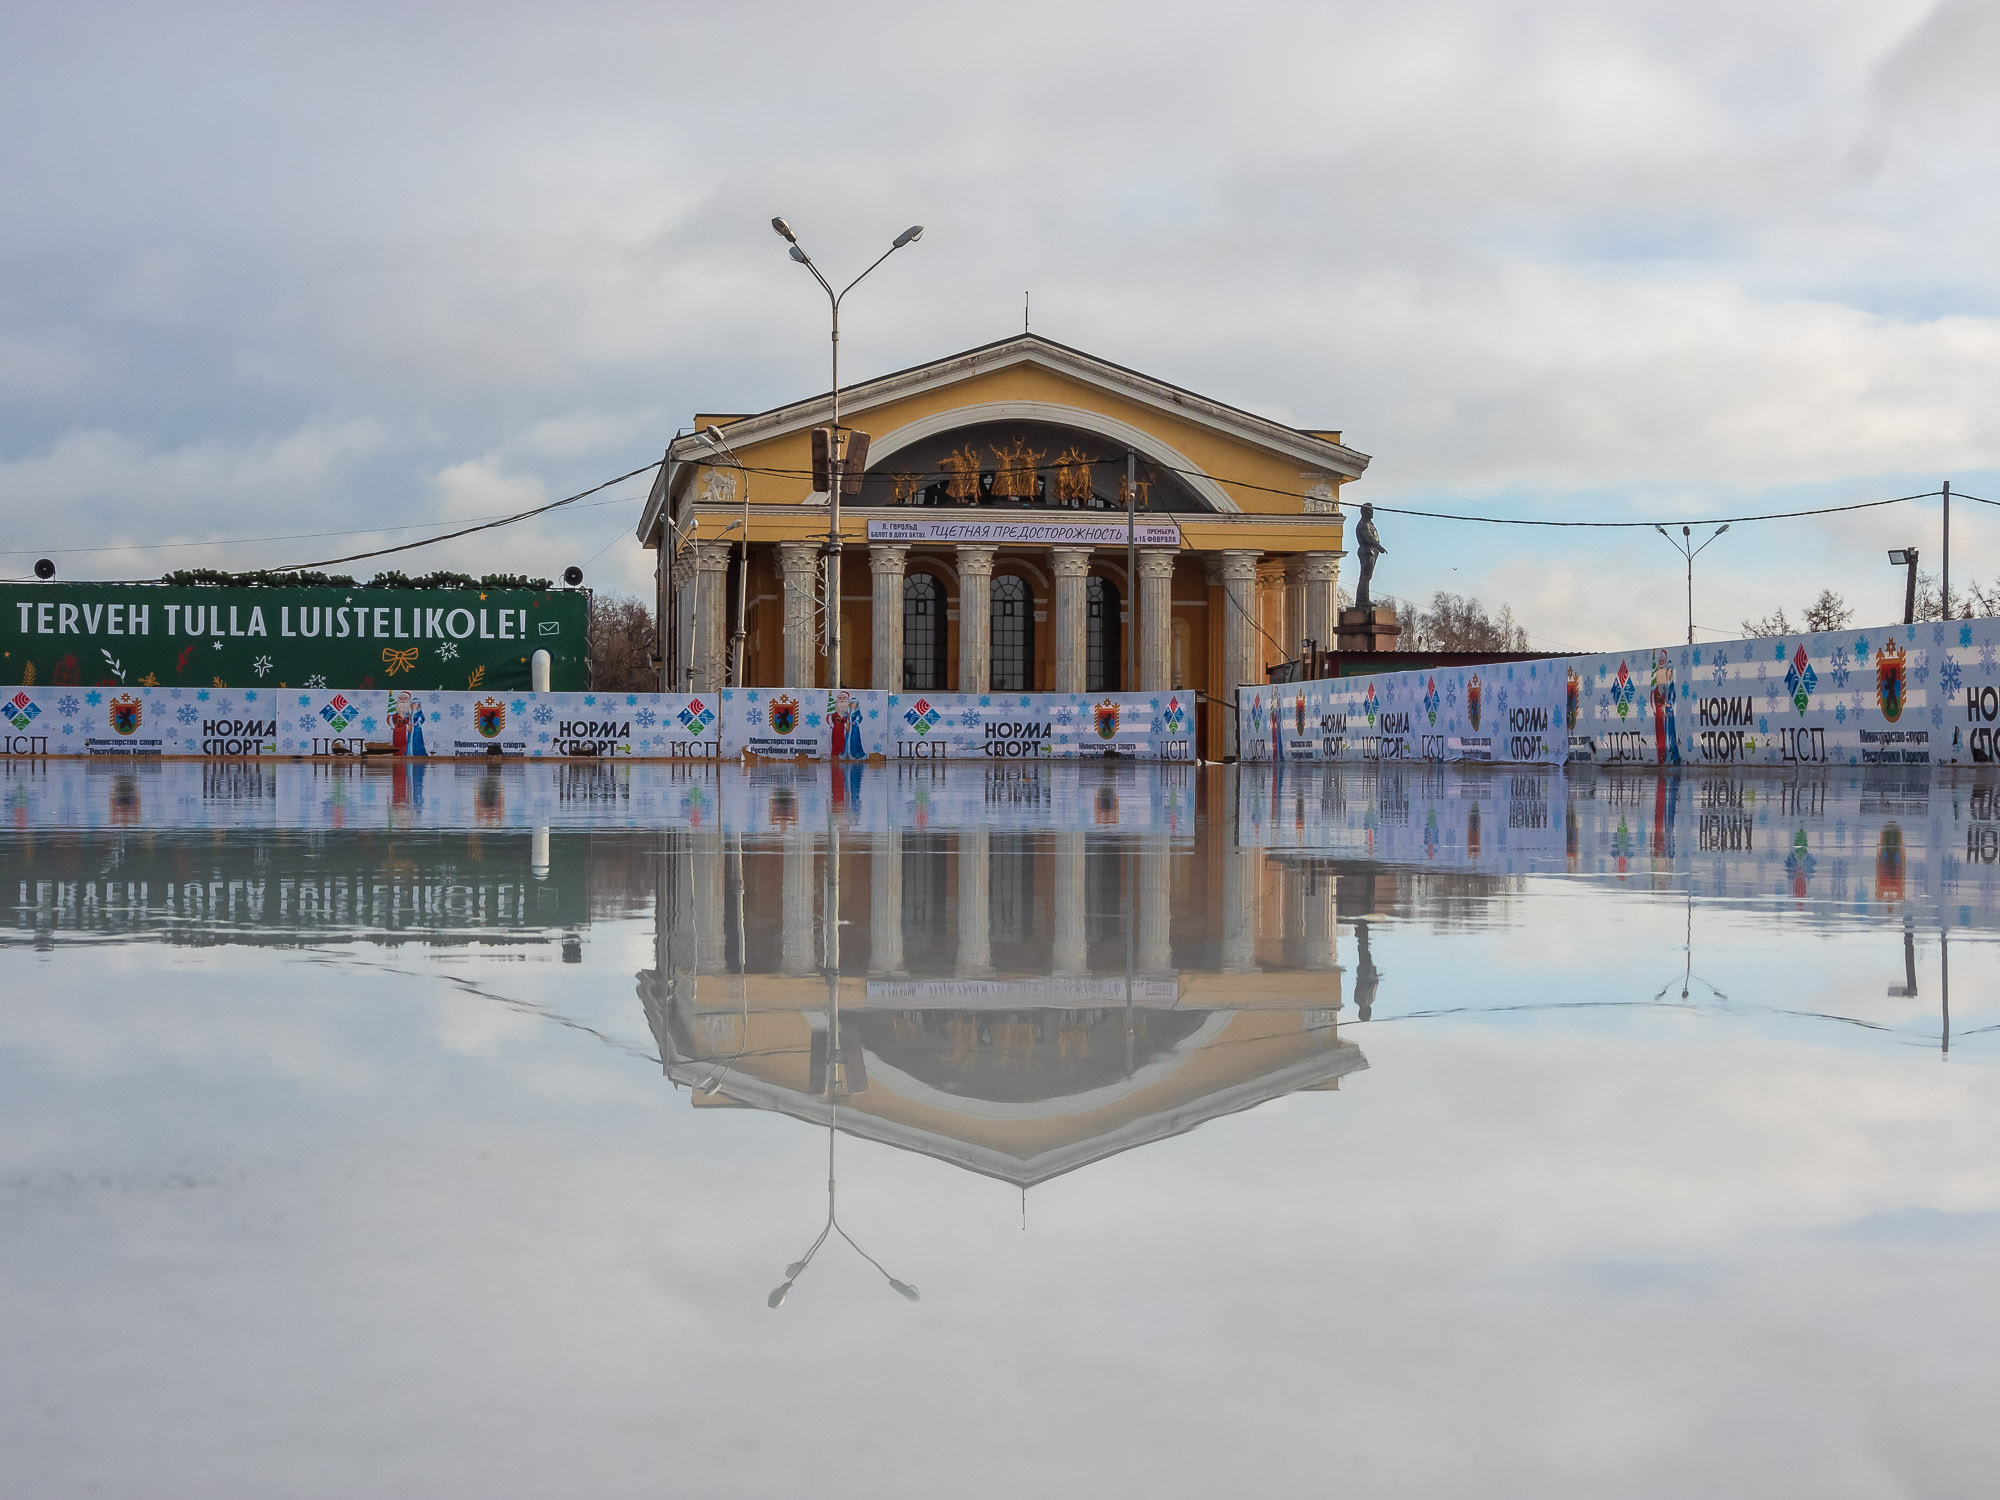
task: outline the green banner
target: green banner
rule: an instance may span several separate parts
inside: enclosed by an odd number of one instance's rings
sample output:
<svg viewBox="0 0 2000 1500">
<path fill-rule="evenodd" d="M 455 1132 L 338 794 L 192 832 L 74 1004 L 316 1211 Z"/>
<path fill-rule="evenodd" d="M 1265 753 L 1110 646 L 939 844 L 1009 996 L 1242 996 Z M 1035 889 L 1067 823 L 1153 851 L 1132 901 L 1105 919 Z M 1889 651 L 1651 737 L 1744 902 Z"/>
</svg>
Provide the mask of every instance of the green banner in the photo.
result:
<svg viewBox="0 0 2000 1500">
<path fill-rule="evenodd" d="M 567 590 L 174 587 L 159 585 L 0 584 L 0 682 L 19 685 L 295 687 L 446 689 L 528 689 L 531 653 L 545 648 L 551 655 L 551 691 L 587 691 L 586 594 Z"/>
</svg>

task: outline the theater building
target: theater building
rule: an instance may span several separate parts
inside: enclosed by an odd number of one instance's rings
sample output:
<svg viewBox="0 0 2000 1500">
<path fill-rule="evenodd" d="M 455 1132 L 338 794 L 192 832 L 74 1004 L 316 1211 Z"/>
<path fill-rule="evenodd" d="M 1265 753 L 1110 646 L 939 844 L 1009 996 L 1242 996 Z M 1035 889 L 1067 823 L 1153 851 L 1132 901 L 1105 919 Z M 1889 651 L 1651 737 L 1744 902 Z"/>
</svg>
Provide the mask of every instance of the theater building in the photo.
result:
<svg viewBox="0 0 2000 1500">
<path fill-rule="evenodd" d="M 842 389 L 841 428 L 869 434 L 860 480 L 843 488 L 842 685 L 924 693 L 1190 691 L 1226 703 L 1234 687 L 1335 638 L 1344 525 L 1339 490 L 1368 464 L 1333 431 L 1292 428 L 1028 333 Z M 694 434 L 675 439 L 639 526 L 640 541 L 656 551 L 663 688 L 707 692 L 727 685 L 812 687 L 827 681 L 817 582 L 828 529 L 828 495 L 813 482 L 813 429 L 829 425 L 831 399 L 824 394 L 752 415 L 697 414 Z M 1233 714 L 1207 714 L 1203 754 L 1233 754 Z M 726 452 L 699 436 L 713 425 Z"/>
</svg>

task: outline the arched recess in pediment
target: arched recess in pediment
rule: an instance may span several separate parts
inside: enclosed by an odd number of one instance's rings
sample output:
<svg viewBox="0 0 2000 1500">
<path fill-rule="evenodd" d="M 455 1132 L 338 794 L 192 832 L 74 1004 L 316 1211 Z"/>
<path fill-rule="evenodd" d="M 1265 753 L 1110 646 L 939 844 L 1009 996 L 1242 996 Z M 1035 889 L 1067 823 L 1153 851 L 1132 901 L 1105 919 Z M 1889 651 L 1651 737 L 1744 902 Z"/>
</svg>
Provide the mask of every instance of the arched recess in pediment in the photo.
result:
<svg viewBox="0 0 2000 1500">
<path fill-rule="evenodd" d="M 930 440 L 960 431 L 998 424 L 1021 423 L 1088 434 L 1105 440 L 1120 453 L 1127 449 L 1174 473 L 1170 479 L 1199 502 L 1199 507 L 1221 513 L 1240 513 L 1240 507 L 1184 454 L 1151 433 L 1119 419 L 1079 407 L 1029 400 L 1011 400 L 951 408 L 911 422 L 874 440 L 868 458 L 869 474 L 897 468 L 892 458 L 930 444 Z M 865 497 L 864 504 L 875 500 L 872 494 Z"/>
</svg>

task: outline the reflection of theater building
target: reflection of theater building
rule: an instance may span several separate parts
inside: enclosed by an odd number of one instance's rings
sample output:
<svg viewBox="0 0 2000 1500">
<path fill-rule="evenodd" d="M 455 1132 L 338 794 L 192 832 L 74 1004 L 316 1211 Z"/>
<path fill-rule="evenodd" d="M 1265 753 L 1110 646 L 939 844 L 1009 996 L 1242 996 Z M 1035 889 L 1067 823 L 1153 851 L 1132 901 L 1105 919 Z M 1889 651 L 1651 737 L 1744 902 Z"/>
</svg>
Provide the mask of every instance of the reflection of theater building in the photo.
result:
<svg viewBox="0 0 2000 1500">
<path fill-rule="evenodd" d="M 861 482 L 843 501 L 842 681 L 846 686 L 958 692 L 1168 690 L 1223 695 L 1313 642 L 1335 644 L 1343 528 L 1338 489 L 1368 464 L 1333 432 L 1299 430 L 1213 401 L 1029 334 L 844 389 L 842 423 L 872 435 Z M 732 549 L 741 536 L 747 484 L 749 559 L 742 682 L 754 686 L 814 686 L 826 680 L 815 630 L 815 576 L 827 528 L 826 496 L 812 487 L 812 429 L 830 417 L 823 395 L 747 417 L 697 415 L 696 426 L 718 425 L 740 468 L 693 437 L 677 439 L 639 527 L 642 542 L 658 550 L 673 530 L 686 544 L 661 550 L 659 599 L 666 687 L 709 691 L 728 682 L 740 587 Z M 1140 533 L 1135 579 L 1127 575 L 1127 472 Z M 1205 753 L 1220 755 L 1224 725 L 1215 715 Z"/>
<path fill-rule="evenodd" d="M 962 829 L 944 833 L 875 833 L 841 855 L 836 898 L 823 844 L 806 831 L 746 852 L 740 840 L 700 830 L 668 833 L 658 915 L 657 969 L 640 974 L 640 993 L 666 1068 L 699 1107 L 753 1107 L 824 1122 L 831 1093 L 842 1128 L 1025 1186 L 1291 1092 L 1335 1088 L 1343 1075 L 1367 1067 L 1359 1048 L 1339 1036 L 1342 976 L 1336 961 L 1335 885 L 1314 872 L 1223 841 Z M 827 932 L 836 933 L 837 1017 L 825 972 Z M 828 900 L 838 899 L 839 923 L 826 923 Z"/>
</svg>

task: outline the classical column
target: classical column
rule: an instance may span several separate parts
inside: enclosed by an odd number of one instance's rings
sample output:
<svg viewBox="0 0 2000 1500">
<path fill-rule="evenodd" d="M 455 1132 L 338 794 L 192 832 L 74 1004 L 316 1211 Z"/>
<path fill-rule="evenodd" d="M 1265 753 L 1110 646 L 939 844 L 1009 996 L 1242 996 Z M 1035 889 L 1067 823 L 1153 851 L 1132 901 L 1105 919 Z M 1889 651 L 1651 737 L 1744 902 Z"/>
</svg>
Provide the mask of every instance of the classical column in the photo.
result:
<svg viewBox="0 0 2000 1500">
<path fill-rule="evenodd" d="M 1258 602 L 1257 616 L 1259 629 L 1253 633 L 1249 643 L 1251 659 L 1258 668 L 1249 680 L 1262 680 L 1268 655 L 1274 648 L 1289 661 L 1295 654 L 1290 648 L 1289 595 L 1287 569 L 1281 564 L 1267 569 L 1260 569 L 1257 582 Z"/>
<path fill-rule="evenodd" d="M 731 543 L 713 541 L 696 544 L 697 569 L 694 666 L 695 670 L 695 691 L 713 693 L 726 684 L 728 635 L 727 616 L 728 569 L 731 561 Z"/>
<path fill-rule="evenodd" d="M 1086 931 L 1086 836 L 1081 831 L 1056 832 L 1053 838 L 1054 880 L 1052 895 L 1054 936 L 1052 969 L 1057 976 L 1078 977 L 1088 973 L 1088 953 Z"/>
<path fill-rule="evenodd" d="M 1085 690 L 1087 612 L 1085 591 L 1091 549 L 1078 547 L 1055 547 L 1049 552 L 1055 583 L 1050 621 L 1054 645 L 1054 692 L 1080 694 Z"/>
<path fill-rule="evenodd" d="M 966 828 L 958 832 L 956 849 L 958 945 L 956 968 L 960 977 L 985 977 L 992 974 L 990 927 L 990 834 L 986 828 Z"/>
<path fill-rule="evenodd" d="M 1138 850 L 1136 962 L 1139 972 L 1154 975 L 1172 972 L 1170 889 L 1172 852 L 1168 838 L 1153 835 L 1143 842 Z"/>
<path fill-rule="evenodd" d="M 1263 674 L 1253 673 L 1247 644 L 1255 638 L 1251 628 L 1256 601 L 1252 590 L 1256 579 L 1258 552 L 1246 550 L 1228 550 L 1217 554 L 1222 592 L 1223 635 L 1221 701 L 1224 724 L 1224 758 L 1235 759 L 1239 753 L 1237 741 L 1237 710 L 1238 688 Z"/>
<path fill-rule="evenodd" d="M 819 543 L 813 542 L 788 542 L 779 544 L 784 594 L 784 675 L 779 687 L 810 688 L 817 684 L 815 621 Z"/>
<path fill-rule="evenodd" d="M 1148 692 L 1163 691 L 1171 687 L 1171 588 L 1177 553 L 1169 551 L 1146 551 L 1139 554 L 1138 646 L 1140 657 L 1139 690 Z"/>
<path fill-rule="evenodd" d="M 871 853 L 871 913 L 870 971 L 887 978 L 904 972 L 903 912 L 903 858 L 901 829 L 887 828 L 874 834 Z"/>
<path fill-rule="evenodd" d="M 1304 640 L 1310 633 L 1306 628 L 1305 598 L 1306 594 L 1305 560 L 1303 556 L 1291 556 L 1283 564 L 1286 633 L 1281 637 L 1288 659 L 1303 660 Z"/>
<path fill-rule="evenodd" d="M 698 668 L 696 627 L 699 618 L 697 549 L 690 544 L 671 563 L 674 606 L 668 655 L 672 692 L 689 692 Z"/>
<path fill-rule="evenodd" d="M 991 588 L 996 550 L 994 546 L 958 545 L 956 552 L 959 580 L 959 692 L 981 694 L 989 691 L 991 639 L 990 634 Z"/>
<path fill-rule="evenodd" d="M 1311 971 L 1326 972 L 1336 968 L 1336 922 L 1333 903 L 1334 883 L 1332 876 L 1310 868 L 1299 870 L 1294 866 L 1299 913 L 1300 956 L 1302 967 Z M 1334 990 L 1335 1008 L 1339 1008 L 1338 988 Z"/>
<path fill-rule="evenodd" d="M 907 545 L 870 544 L 869 558 L 873 584 L 872 685 L 876 690 L 897 691 L 901 689 L 904 652 L 903 623 L 903 594 Z"/>
<path fill-rule="evenodd" d="M 814 932 L 815 882 L 815 862 L 811 831 L 795 825 L 786 831 L 782 855 L 781 966 L 784 973 L 795 976 L 810 974 L 816 969 Z"/>
<path fill-rule="evenodd" d="M 1300 629 L 1302 638 L 1315 640 L 1320 651 L 1334 650 L 1337 644 L 1339 554 L 1332 552 L 1305 553 L 1302 558 L 1303 596 L 1303 619 Z"/>
<path fill-rule="evenodd" d="M 721 973 L 726 969 L 723 878 L 725 863 L 719 825 L 693 831 L 690 859 L 693 894 L 695 967 L 702 972 Z"/>
</svg>

